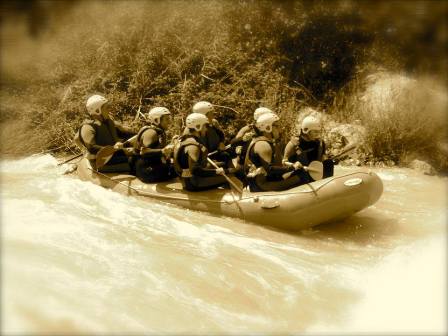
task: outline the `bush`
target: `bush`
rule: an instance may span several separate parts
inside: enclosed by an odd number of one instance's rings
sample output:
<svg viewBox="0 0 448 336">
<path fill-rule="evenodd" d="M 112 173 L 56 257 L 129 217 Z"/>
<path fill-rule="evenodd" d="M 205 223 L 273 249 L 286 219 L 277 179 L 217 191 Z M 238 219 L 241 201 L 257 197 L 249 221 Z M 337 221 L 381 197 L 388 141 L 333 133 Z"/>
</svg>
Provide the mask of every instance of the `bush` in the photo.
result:
<svg viewBox="0 0 448 336">
<path fill-rule="evenodd" d="M 173 112 L 175 121 L 169 135 L 181 132 L 186 115 L 197 100 L 208 100 L 218 106 L 216 115 L 230 138 L 244 124 L 251 122 L 254 109 L 262 105 L 272 108 L 281 115 L 284 141 L 288 139 L 299 110 L 303 107 L 310 106 L 323 110 L 343 121 L 362 119 L 371 130 L 370 141 L 373 155 L 379 157 L 386 155 L 398 160 L 409 152 L 429 149 L 418 149 L 412 139 L 418 137 L 399 134 L 404 130 L 413 133 L 406 112 L 416 116 L 427 107 L 418 104 L 408 108 L 390 107 L 391 112 L 374 120 L 369 117 L 377 108 L 374 95 L 366 91 L 367 101 L 360 102 L 356 99 L 368 84 L 363 78 L 380 64 L 386 68 L 422 68 L 418 57 L 409 56 L 409 48 L 413 47 L 416 55 L 425 54 L 424 61 L 431 59 L 437 73 L 444 69 L 443 55 L 446 39 L 441 33 L 447 5 L 424 2 L 419 6 L 429 14 L 423 17 L 415 14 L 415 5 L 404 2 L 358 2 L 336 1 L 328 2 L 290 1 L 215 1 L 175 1 L 89 1 L 71 2 L 68 11 L 62 11 L 64 2 L 20 1 L 25 9 L 30 2 L 34 4 L 27 13 L 33 17 L 32 9 L 42 3 L 39 13 L 47 13 L 46 24 L 29 36 L 21 36 L 20 15 L 14 15 L 13 8 L 2 17 L 2 38 L 15 36 L 20 43 L 2 46 L 1 127 L 9 132 L 2 139 L 2 150 L 25 153 L 39 149 L 61 148 L 65 151 L 76 150 L 71 139 L 85 117 L 85 102 L 90 94 L 103 93 L 112 101 L 116 119 L 128 122 L 137 129 L 144 123 L 140 116 L 156 105 L 166 106 Z M 428 42 L 420 38 L 422 34 L 432 38 L 432 57 L 412 42 L 428 48 Z M 388 129 L 388 141 L 374 135 L 383 129 Z M 401 101 L 393 106 L 404 106 L 403 93 L 391 99 Z M 396 117 L 403 120 L 386 127 Z M 424 120 L 409 118 L 423 126 Z M 428 123 L 428 129 L 432 134 L 435 128 Z M 21 129 L 20 134 L 9 129 Z M 28 145 L 16 146 L 17 141 Z M 407 23 L 412 19 L 411 30 Z"/>
<path fill-rule="evenodd" d="M 439 169 L 447 169 L 446 157 L 441 160 L 434 155 L 439 151 L 440 145 L 448 142 L 446 118 L 447 102 L 447 96 L 443 87 L 437 87 L 433 80 L 423 79 L 416 80 L 402 74 L 380 73 L 367 77 L 366 82 L 366 89 L 358 94 L 354 116 L 359 116 L 367 130 L 367 144 L 373 157 L 385 160 L 391 160 L 397 163 L 407 163 L 413 158 L 417 157 L 429 160 Z"/>
</svg>

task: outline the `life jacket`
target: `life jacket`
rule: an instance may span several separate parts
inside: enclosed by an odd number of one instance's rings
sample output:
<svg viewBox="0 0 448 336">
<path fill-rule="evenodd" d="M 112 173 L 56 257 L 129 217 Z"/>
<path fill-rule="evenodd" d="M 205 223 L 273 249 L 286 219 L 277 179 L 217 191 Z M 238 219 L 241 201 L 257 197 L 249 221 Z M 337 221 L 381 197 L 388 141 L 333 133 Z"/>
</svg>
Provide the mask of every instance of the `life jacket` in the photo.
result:
<svg viewBox="0 0 448 336">
<path fill-rule="evenodd" d="M 114 121 L 111 119 L 107 119 L 102 122 L 99 125 L 98 122 L 93 120 L 87 120 L 83 122 L 77 133 L 74 140 L 80 149 L 86 151 L 85 157 L 90 160 L 96 160 L 96 151 L 93 151 L 88 144 L 87 145 L 82 137 L 81 131 L 83 126 L 88 125 L 94 128 L 95 132 L 95 144 L 101 146 L 106 146 L 113 145 L 119 140 L 116 129 Z"/>
<path fill-rule="evenodd" d="M 165 131 L 161 128 L 153 124 L 142 127 L 137 134 L 137 136 L 134 147 L 135 149 L 139 150 L 144 146 L 142 142 L 142 137 L 145 132 L 150 129 L 151 129 L 155 130 L 158 136 L 158 142 L 151 145 L 152 148 L 163 148 L 166 144 L 166 135 Z"/>
<path fill-rule="evenodd" d="M 259 174 L 266 174 L 259 161 L 258 155 L 253 152 L 254 147 L 257 142 L 264 141 L 268 142 L 272 150 L 272 155 L 274 155 L 274 146 L 272 140 L 271 140 L 264 136 L 259 136 L 254 138 L 253 138 L 247 149 L 243 167 L 245 172 L 248 177 L 253 177 Z M 272 158 L 271 156 L 271 162 Z"/>
<path fill-rule="evenodd" d="M 180 177 L 184 178 L 188 178 L 192 177 L 192 175 L 188 165 L 188 158 L 184 150 L 188 146 L 192 145 L 198 147 L 200 151 L 199 161 L 205 166 L 207 161 L 207 148 L 201 143 L 197 137 L 189 134 L 181 135 L 178 142 L 175 143 L 173 151 L 174 163 L 174 168 L 176 172 Z"/>
<path fill-rule="evenodd" d="M 316 160 L 318 161 L 322 161 L 323 156 L 325 149 L 325 144 L 321 138 L 320 140 L 308 141 L 304 140 L 300 135 L 298 136 L 294 136 L 291 140 L 294 146 L 295 156 L 292 160 L 297 161 L 301 157 L 303 158 L 305 154 L 305 162 L 301 162 L 307 164 L 311 162 Z"/>
<path fill-rule="evenodd" d="M 202 136 L 201 139 L 204 144 L 207 148 L 209 152 L 213 152 L 213 151 L 217 150 L 220 142 L 224 142 L 225 139 L 223 131 L 220 128 L 218 121 L 215 119 L 213 119 L 212 123 L 208 125 L 206 134 L 203 138 Z"/>
<path fill-rule="evenodd" d="M 85 125 L 89 125 L 95 128 L 95 125 L 93 120 L 87 120 L 83 122 L 83 123 L 79 128 L 75 135 L 74 139 L 73 140 L 74 142 L 81 151 L 87 151 L 87 146 L 82 138 L 81 131 L 82 127 Z"/>
<path fill-rule="evenodd" d="M 238 145 L 235 148 L 235 152 L 238 158 L 238 162 L 242 165 L 243 165 L 249 144 L 256 134 L 256 132 L 254 128 L 254 123 L 252 123 L 247 125 L 248 129 L 247 130 L 241 138 Z"/>
</svg>

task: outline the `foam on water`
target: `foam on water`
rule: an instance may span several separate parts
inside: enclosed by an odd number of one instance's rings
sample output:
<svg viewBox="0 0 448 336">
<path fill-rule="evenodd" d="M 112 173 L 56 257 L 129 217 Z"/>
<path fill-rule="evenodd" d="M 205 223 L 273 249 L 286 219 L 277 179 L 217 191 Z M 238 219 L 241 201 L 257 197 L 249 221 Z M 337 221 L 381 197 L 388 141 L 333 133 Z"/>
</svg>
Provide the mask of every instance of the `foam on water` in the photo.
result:
<svg viewBox="0 0 448 336">
<path fill-rule="evenodd" d="M 351 284 L 358 292 L 362 293 L 361 299 L 348 310 L 346 320 L 336 325 L 324 324 L 326 325 L 316 324 L 307 331 L 320 333 L 358 335 L 362 333 L 375 334 L 402 333 L 429 334 L 427 333 L 444 335 L 447 327 L 447 317 L 446 286 L 447 282 L 446 267 L 446 237 L 436 236 L 409 245 L 396 248 L 391 254 L 384 257 L 373 267 L 361 272 L 352 270 Z"/>
<path fill-rule="evenodd" d="M 446 312 L 444 264 L 446 230 L 443 179 L 417 175 L 401 169 L 378 170 L 385 182 L 385 194 L 375 206 L 342 222 L 315 228 L 303 234 L 278 232 L 233 219 L 214 216 L 157 202 L 148 202 L 119 194 L 62 174 L 63 170 L 50 155 L 1 162 L 2 239 L 3 251 L 2 311 L 3 331 L 10 333 L 73 333 L 148 332 L 245 334 L 249 333 L 346 332 L 445 331 L 443 316 Z M 429 193 L 434 196 L 432 202 L 426 198 Z"/>
</svg>

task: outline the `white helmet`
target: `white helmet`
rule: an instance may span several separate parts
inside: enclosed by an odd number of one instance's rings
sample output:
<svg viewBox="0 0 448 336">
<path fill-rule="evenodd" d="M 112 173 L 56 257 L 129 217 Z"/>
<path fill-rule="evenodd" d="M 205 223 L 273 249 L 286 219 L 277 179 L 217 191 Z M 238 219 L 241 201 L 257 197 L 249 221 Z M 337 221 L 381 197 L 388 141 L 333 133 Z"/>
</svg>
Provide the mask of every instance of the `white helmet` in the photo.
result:
<svg viewBox="0 0 448 336">
<path fill-rule="evenodd" d="M 313 130 L 320 131 L 321 129 L 321 124 L 320 122 L 316 117 L 312 116 L 308 116 L 304 118 L 301 125 L 301 129 L 304 134 L 308 134 L 309 132 Z"/>
<path fill-rule="evenodd" d="M 262 115 L 266 113 L 273 113 L 273 111 L 268 108 L 264 107 L 258 107 L 254 112 L 254 119 L 255 121 Z"/>
<path fill-rule="evenodd" d="M 109 101 L 101 95 L 91 95 L 93 96 L 89 97 L 86 103 L 86 107 L 88 111 L 89 114 L 91 114 L 95 112 L 99 109 L 102 108 L 100 107 Z"/>
<path fill-rule="evenodd" d="M 269 112 L 268 113 L 262 114 L 257 120 L 255 126 L 261 131 L 268 132 L 268 133 L 272 132 L 272 126 L 275 122 L 279 120 L 279 118 L 275 113 Z"/>
<path fill-rule="evenodd" d="M 200 131 L 204 125 L 209 123 L 208 118 L 204 115 L 200 113 L 193 113 L 189 115 L 188 115 L 186 119 L 186 124 L 187 128 L 194 129 L 197 131 Z"/>
<path fill-rule="evenodd" d="M 200 101 L 194 105 L 192 110 L 194 114 L 195 113 L 200 113 L 206 115 L 208 112 L 213 111 L 214 111 L 214 108 L 212 104 L 206 101 Z"/>
<path fill-rule="evenodd" d="M 149 111 L 147 115 L 147 119 L 152 123 L 159 126 L 161 118 L 164 115 L 170 115 L 170 111 L 167 108 L 163 107 L 154 107 Z"/>
</svg>

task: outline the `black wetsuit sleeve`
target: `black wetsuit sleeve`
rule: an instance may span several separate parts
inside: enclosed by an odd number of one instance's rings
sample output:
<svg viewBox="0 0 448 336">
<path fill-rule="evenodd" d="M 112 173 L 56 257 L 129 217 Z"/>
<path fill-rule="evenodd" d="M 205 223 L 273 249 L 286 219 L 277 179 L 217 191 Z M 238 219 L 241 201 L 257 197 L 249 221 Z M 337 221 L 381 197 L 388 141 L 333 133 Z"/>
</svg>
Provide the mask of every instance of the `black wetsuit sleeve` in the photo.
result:
<svg viewBox="0 0 448 336">
<path fill-rule="evenodd" d="M 204 168 L 197 162 L 195 162 L 190 165 L 190 169 L 193 175 L 201 177 L 210 177 L 217 176 L 216 171 L 215 169 L 208 168 Z"/>
<path fill-rule="evenodd" d="M 245 144 L 246 142 L 241 138 L 235 138 L 237 137 L 233 138 L 230 142 L 230 145 L 233 147 L 241 146 Z"/>
<path fill-rule="evenodd" d="M 129 127 L 127 127 L 118 122 L 114 121 L 115 129 L 116 127 L 118 135 L 120 138 L 124 138 L 126 139 L 135 135 L 136 133 Z"/>
<path fill-rule="evenodd" d="M 249 131 L 249 127 L 248 126 L 244 126 L 244 127 L 240 129 L 236 136 L 230 141 L 230 143 L 232 146 L 233 147 L 239 146 L 244 144 L 246 142 L 243 140 L 243 136 Z"/>
<path fill-rule="evenodd" d="M 268 175 L 277 175 L 285 173 L 293 170 L 293 168 L 291 167 L 280 166 L 272 164 L 272 162 L 269 162 L 264 159 L 262 155 L 258 154 L 258 158 L 259 162 Z M 264 154 L 265 158 L 267 153 Z M 272 158 L 272 154 L 271 152 L 271 156 Z"/>
<path fill-rule="evenodd" d="M 188 158 L 188 162 L 190 171 L 193 175 L 201 177 L 210 177 L 217 176 L 216 171 L 215 169 L 207 168 L 203 167 L 201 162 L 198 160 L 193 159 L 191 155 L 190 156 L 191 151 L 199 151 L 199 148 L 196 146 L 189 146 L 185 148 Z"/>
<path fill-rule="evenodd" d="M 265 160 L 260 157 L 260 162 L 265 171 L 266 171 L 268 175 L 279 175 L 288 172 L 292 171 L 294 169 L 291 167 L 289 167 L 274 165 L 265 161 Z"/>
<path fill-rule="evenodd" d="M 285 148 L 283 158 L 284 161 L 289 161 L 291 157 L 295 154 L 295 146 L 292 141 L 289 141 Z"/>
</svg>

